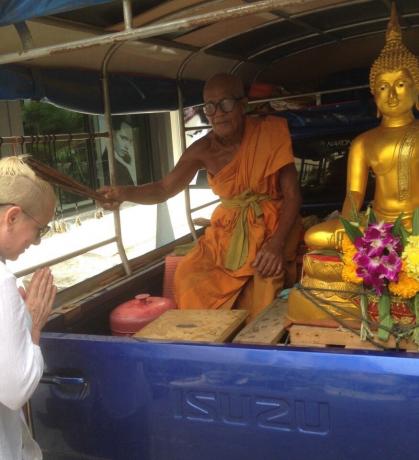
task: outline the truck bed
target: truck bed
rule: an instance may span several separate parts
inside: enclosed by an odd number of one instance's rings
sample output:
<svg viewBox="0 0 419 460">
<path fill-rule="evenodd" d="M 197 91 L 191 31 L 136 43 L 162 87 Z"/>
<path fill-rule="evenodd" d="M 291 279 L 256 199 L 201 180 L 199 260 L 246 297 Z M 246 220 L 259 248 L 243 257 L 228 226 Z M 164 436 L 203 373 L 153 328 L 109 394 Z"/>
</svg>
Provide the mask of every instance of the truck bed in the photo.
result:
<svg viewBox="0 0 419 460">
<path fill-rule="evenodd" d="M 387 350 L 363 350 L 332 346 L 295 346 L 278 338 L 268 345 L 239 339 L 252 328 L 240 331 L 231 342 L 222 344 L 173 341 L 161 341 L 110 336 L 102 326 L 93 333 L 87 331 L 95 321 L 104 325 L 104 311 L 111 308 L 112 299 L 120 301 L 130 290 L 127 284 L 103 294 L 104 304 L 99 296 L 80 307 L 85 313 L 90 311 L 90 320 L 82 324 L 73 311 L 73 332 L 70 319 L 55 319 L 55 328 L 67 324 L 68 328 L 44 333 L 41 341 L 46 364 L 46 375 L 31 401 L 34 432 L 47 460 L 81 459 L 152 460 L 231 460 L 278 459 L 349 460 L 416 459 L 418 443 L 415 426 L 419 424 L 419 369 L 416 353 Z M 131 280 L 135 287 L 142 280 Z"/>
</svg>

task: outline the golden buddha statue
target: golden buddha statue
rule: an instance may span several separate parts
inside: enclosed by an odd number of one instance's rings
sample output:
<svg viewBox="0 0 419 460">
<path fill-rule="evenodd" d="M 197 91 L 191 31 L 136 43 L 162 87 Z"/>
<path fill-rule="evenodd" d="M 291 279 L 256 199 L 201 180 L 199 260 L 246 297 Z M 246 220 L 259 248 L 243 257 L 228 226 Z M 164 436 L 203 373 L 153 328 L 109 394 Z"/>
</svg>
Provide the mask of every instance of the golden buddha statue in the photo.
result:
<svg viewBox="0 0 419 460">
<path fill-rule="evenodd" d="M 372 206 L 377 219 L 392 222 L 403 212 L 406 226 L 410 227 L 414 209 L 419 206 L 419 122 L 415 118 L 413 111 L 415 105 L 419 109 L 419 61 L 403 44 L 394 1 L 391 16 L 387 29 L 385 46 L 372 66 L 370 73 L 370 88 L 377 106 L 377 115 L 382 117 L 380 125 L 356 137 L 350 147 L 347 172 L 347 191 L 341 215 L 350 221 L 354 210 L 358 212 L 363 206 L 369 171 L 371 169 L 375 177 L 375 188 Z M 306 258 L 304 265 L 305 278 L 302 282 L 303 286 L 312 287 L 328 286 L 335 291 L 347 291 L 352 287 L 345 285 L 340 276 L 342 265 L 337 261 L 333 264 L 333 268 L 326 266 L 332 262 L 326 260 L 325 265 L 318 260 Z M 314 226 L 305 233 L 305 241 L 309 249 L 340 249 L 340 243 L 343 230 L 339 220 L 335 219 Z M 316 307 L 307 305 L 307 299 L 303 299 L 303 305 L 299 295 L 294 292 L 290 298 L 289 315 L 292 319 L 301 319 L 308 320 L 313 314 L 316 318 L 325 317 L 324 313 L 320 314 Z M 340 301 L 345 307 L 352 308 L 346 296 L 333 295 L 333 301 Z"/>
</svg>

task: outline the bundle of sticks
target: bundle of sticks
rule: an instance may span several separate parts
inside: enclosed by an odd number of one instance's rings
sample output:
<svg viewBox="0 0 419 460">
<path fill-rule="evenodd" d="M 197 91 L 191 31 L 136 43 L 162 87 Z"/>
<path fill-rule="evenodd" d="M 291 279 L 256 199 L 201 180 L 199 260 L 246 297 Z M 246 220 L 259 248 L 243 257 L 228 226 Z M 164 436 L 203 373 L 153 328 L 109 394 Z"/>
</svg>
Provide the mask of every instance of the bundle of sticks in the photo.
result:
<svg viewBox="0 0 419 460">
<path fill-rule="evenodd" d="M 78 182 L 70 177 L 51 167 L 43 163 L 36 160 L 31 156 L 25 156 L 24 160 L 34 171 L 37 175 L 46 181 L 59 187 L 67 191 L 99 201 L 104 201 L 104 197 L 94 190 Z"/>
</svg>

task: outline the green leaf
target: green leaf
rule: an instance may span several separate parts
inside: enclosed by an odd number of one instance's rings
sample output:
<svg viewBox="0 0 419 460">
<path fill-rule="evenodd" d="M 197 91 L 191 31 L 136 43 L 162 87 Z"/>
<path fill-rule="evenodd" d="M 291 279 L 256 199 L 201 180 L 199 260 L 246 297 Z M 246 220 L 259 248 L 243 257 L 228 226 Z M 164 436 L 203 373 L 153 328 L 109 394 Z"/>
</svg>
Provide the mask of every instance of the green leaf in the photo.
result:
<svg viewBox="0 0 419 460">
<path fill-rule="evenodd" d="M 399 231 L 400 233 L 400 227 L 403 226 L 402 219 L 404 214 L 402 213 L 401 212 L 395 221 L 392 230 L 392 234 L 395 236 L 400 236 Z"/>
<path fill-rule="evenodd" d="M 416 314 L 415 311 L 415 297 L 409 299 L 405 299 L 407 305 L 411 313 L 414 315 Z"/>
<path fill-rule="evenodd" d="M 393 321 L 391 317 L 391 302 L 389 294 L 385 292 L 380 296 L 378 304 L 379 318 L 380 322 L 378 332 L 378 337 L 380 340 L 387 341 L 389 337 L 389 332 L 393 325 Z"/>
<path fill-rule="evenodd" d="M 392 232 L 393 235 L 400 238 L 401 241 L 404 249 L 407 243 L 407 239 L 409 235 L 409 233 L 404 226 L 403 221 L 403 213 L 401 213 L 396 220 L 393 227 Z"/>
<path fill-rule="evenodd" d="M 401 229 L 401 239 L 403 246 L 403 248 L 407 245 L 409 236 L 410 236 L 410 233 L 406 230 L 404 226 L 402 226 Z"/>
<path fill-rule="evenodd" d="M 345 219 L 341 217 L 339 217 L 340 220 L 348 236 L 353 243 L 355 242 L 356 238 L 364 236 L 363 235 L 363 234 L 359 228 L 351 223 Z"/>
<path fill-rule="evenodd" d="M 341 254 L 339 251 L 331 249 L 318 249 L 320 250 L 315 250 L 309 251 L 309 254 L 318 255 L 328 256 L 337 257 L 341 258 Z"/>
<path fill-rule="evenodd" d="M 367 213 L 368 218 L 367 225 L 373 224 L 377 223 L 377 219 L 374 212 L 372 208 L 368 208 Z"/>
<path fill-rule="evenodd" d="M 352 192 L 349 192 L 349 197 L 351 205 L 351 214 L 352 220 L 360 224 L 360 217 Z"/>
<path fill-rule="evenodd" d="M 417 236 L 419 236 L 419 207 L 417 208 L 416 208 L 413 214 L 412 227 L 412 235 Z"/>
</svg>

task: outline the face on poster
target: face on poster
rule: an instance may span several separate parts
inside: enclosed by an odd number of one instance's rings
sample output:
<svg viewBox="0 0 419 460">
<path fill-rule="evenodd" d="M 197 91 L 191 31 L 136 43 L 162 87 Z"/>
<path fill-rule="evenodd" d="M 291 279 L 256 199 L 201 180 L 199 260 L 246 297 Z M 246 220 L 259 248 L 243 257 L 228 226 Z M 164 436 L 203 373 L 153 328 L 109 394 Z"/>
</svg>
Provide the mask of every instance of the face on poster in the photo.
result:
<svg viewBox="0 0 419 460">
<path fill-rule="evenodd" d="M 126 163 L 129 164 L 133 163 L 134 156 L 133 143 L 133 134 L 131 126 L 127 122 L 122 122 L 119 130 L 117 130 L 115 134 L 116 144 L 116 155 Z"/>
<path fill-rule="evenodd" d="M 135 153 L 134 144 L 134 137 L 133 130 L 130 124 L 122 120 L 119 129 L 115 130 L 115 154 L 116 160 L 120 162 L 128 171 L 134 183 L 136 183 Z"/>
</svg>

